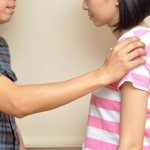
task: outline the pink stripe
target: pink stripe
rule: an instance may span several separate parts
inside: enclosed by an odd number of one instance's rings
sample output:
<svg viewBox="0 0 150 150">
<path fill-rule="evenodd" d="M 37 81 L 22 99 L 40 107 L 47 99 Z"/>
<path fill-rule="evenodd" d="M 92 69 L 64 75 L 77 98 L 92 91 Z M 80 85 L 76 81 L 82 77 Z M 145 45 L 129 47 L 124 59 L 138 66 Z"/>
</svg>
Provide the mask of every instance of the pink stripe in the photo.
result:
<svg viewBox="0 0 150 150">
<path fill-rule="evenodd" d="M 106 142 L 99 140 L 98 140 L 91 138 L 88 137 L 86 138 L 85 147 L 92 150 L 117 150 L 118 145 L 117 147 L 117 145 Z M 150 145 L 146 146 L 145 147 L 144 145 L 143 150 L 150 150 Z"/>
<path fill-rule="evenodd" d="M 92 104 L 99 108 L 102 108 L 114 111 L 120 112 L 120 102 L 115 101 L 111 100 L 109 100 L 101 98 L 98 97 L 93 95 L 92 97 L 91 104 Z"/>
<path fill-rule="evenodd" d="M 147 112 L 147 118 L 150 118 L 150 109 L 148 109 Z"/>
<path fill-rule="evenodd" d="M 149 86 L 150 82 L 149 78 L 141 75 L 136 74 L 132 74 L 132 76 L 134 80 L 135 84 L 136 84 L 145 88 L 149 89 Z"/>
<path fill-rule="evenodd" d="M 134 34 L 139 37 L 141 37 L 150 32 L 149 30 L 137 30 L 139 31 L 135 31 Z"/>
<path fill-rule="evenodd" d="M 150 98 L 150 91 L 148 94 L 148 98 Z"/>
<path fill-rule="evenodd" d="M 150 150 L 150 145 L 146 146 L 144 146 L 143 150 Z"/>
<path fill-rule="evenodd" d="M 146 47 L 146 53 L 147 51 L 146 57 L 150 57 L 150 45 L 149 45 L 147 46 Z"/>
<path fill-rule="evenodd" d="M 116 83 L 112 83 L 114 84 L 111 84 L 107 86 L 106 87 L 115 91 L 119 91 L 118 90 Z"/>
<path fill-rule="evenodd" d="M 145 66 L 146 68 L 149 73 L 150 73 L 150 65 L 147 61 L 145 64 Z"/>
<path fill-rule="evenodd" d="M 118 136 L 120 131 L 119 130 L 120 126 L 119 128 L 119 123 L 110 121 L 107 121 L 97 117 L 91 116 L 89 116 L 88 122 L 88 126 L 95 127 L 93 128 L 101 129 L 107 131 L 111 133 L 118 134 Z M 145 129 L 145 131 L 144 136 L 150 138 L 150 129 Z"/>
<path fill-rule="evenodd" d="M 140 75 L 130 72 L 120 81 L 121 85 L 127 80 L 130 79 L 134 85 L 137 85 L 138 87 L 145 88 L 149 90 L 150 80 L 148 77 Z"/>
<path fill-rule="evenodd" d="M 117 150 L 117 145 L 116 145 L 109 143 L 94 139 L 88 137 L 87 139 L 86 137 L 86 140 L 85 147 L 90 149 L 93 150 Z"/>
<path fill-rule="evenodd" d="M 92 116 L 89 116 L 88 125 L 89 126 L 100 129 L 102 129 L 109 132 L 117 134 L 119 134 L 119 123 L 117 123 L 109 121 L 103 120 L 103 119 Z"/>
<path fill-rule="evenodd" d="M 150 138 L 150 128 L 146 129 L 145 130 L 145 134 L 144 135 L 149 138 Z"/>
<path fill-rule="evenodd" d="M 94 95 L 92 95 L 91 102 L 91 104 L 96 106 L 97 108 L 101 108 L 112 111 L 120 112 L 120 102 L 114 101 L 113 100 L 109 100 L 98 97 Z M 147 119 L 150 118 L 150 109 L 147 109 Z"/>
</svg>

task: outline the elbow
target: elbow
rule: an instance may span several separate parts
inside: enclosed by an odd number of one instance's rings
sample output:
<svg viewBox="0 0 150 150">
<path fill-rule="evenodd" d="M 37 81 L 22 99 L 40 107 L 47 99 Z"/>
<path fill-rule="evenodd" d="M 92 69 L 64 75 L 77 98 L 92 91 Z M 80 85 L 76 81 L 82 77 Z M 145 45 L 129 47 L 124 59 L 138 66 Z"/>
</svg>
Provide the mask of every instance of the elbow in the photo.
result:
<svg viewBox="0 0 150 150">
<path fill-rule="evenodd" d="M 11 101 L 10 99 L 11 103 L 11 110 L 13 110 L 9 113 L 15 117 L 20 119 L 25 117 L 30 114 L 29 108 L 25 102 L 24 98 L 16 94 L 11 96 Z"/>
<path fill-rule="evenodd" d="M 14 117 L 18 118 L 19 119 L 23 118 L 27 116 L 27 114 L 24 110 L 20 109 L 21 110 L 17 109 L 19 110 L 14 113 Z"/>
<path fill-rule="evenodd" d="M 13 111 L 13 116 L 20 119 L 26 117 L 28 114 L 29 116 L 29 112 L 27 108 L 28 107 L 26 107 L 22 104 L 20 103 L 22 102 L 15 102 L 15 104 L 13 104 L 13 108 L 14 112 Z"/>
<path fill-rule="evenodd" d="M 21 86 L 15 84 L 11 81 L 4 77 L 5 78 L 1 79 L 1 83 L 2 85 L 0 87 L 0 101 L 1 99 L 0 111 L 13 116 L 18 118 L 22 118 L 28 115 L 29 113 L 29 109 L 30 109 L 27 105 L 27 101 L 24 93 L 21 87 Z"/>
</svg>

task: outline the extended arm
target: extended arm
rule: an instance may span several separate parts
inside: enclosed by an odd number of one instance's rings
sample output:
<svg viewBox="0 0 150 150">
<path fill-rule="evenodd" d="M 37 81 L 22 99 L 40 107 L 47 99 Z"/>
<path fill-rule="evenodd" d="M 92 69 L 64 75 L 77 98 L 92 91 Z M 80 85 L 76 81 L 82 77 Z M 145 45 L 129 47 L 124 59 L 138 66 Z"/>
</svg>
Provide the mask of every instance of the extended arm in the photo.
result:
<svg viewBox="0 0 150 150">
<path fill-rule="evenodd" d="M 37 85 L 17 85 L 9 80 L 9 79 L 3 76 L 0 77 L 0 111 L 7 113 L 20 118 L 34 113 L 50 110 L 68 103 L 84 95 L 89 93 L 94 90 L 101 87 L 114 82 L 118 80 L 130 70 L 136 67 L 145 63 L 145 61 L 141 59 L 142 60 L 133 60 L 135 57 L 145 55 L 145 52 L 140 49 L 135 51 L 131 50 L 141 47 L 144 47 L 144 44 L 140 42 L 137 38 L 129 38 L 124 41 L 120 42 L 116 45 L 112 51 L 110 51 L 103 66 L 100 68 L 94 71 L 69 80 L 58 83 L 53 83 Z"/>
</svg>

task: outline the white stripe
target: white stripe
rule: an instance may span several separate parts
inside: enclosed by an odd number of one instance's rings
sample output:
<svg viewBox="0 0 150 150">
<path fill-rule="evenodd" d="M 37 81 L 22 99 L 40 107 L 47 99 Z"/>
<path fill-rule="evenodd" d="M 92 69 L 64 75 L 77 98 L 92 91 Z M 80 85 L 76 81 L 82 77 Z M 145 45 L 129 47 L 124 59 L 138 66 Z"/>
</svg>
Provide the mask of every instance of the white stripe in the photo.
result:
<svg viewBox="0 0 150 150">
<path fill-rule="evenodd" d="M 142 40 L 145 44 L 146 45 L 150 45 L 150 39 L 149 41 L 150 36 L 150 32 L 149 32 L 146 34 L 141 37 L 140 36 L 141 42 Z"/>
<path fill-rule="evenodd" d="M 119 135 L 117 134 L 113 134 L 109 132 L 99 129 L 92 127 L 88 127 L 87 131 L 88 133 L 87 132 L 87 137 L 92 138 L 97 140 L 101 140 L 101 141 L 105 142 L 109 143 L 108 142 L 112 144 L 118 145 L 119 141 Z M 144 137 L 144 146 L 149 146 L 150 144 L 150 138 L 148 138 Z"/>
<path fill-rule="evenodd" d="M 150 119 L 147 119 L 146 122 L 146 129 L 150 129 Z"/>
<path fill-rule="evenodd" d="M 120 41 L 120 40 L 128 37 L 132 37 L 136 35 L 133 33 L 134 29 L 133 31 L 131 30 L 127 32 L 120 37 L 118 41 Z"/>
<path fill-rule="evenodd" d="M 93 93 L 94 96 L 101 97 L 101 98 L 109 100 L 120 101 L 120 96 L 119 92 L 105 87 L 106 88 L 103 88 L 99 89 L 94 92 Z"/>
<path fill-rule="evenodd" d="M 85 143 L 83 143 L 82 148 L 82 150 L 92 150 L 90 149 L 85 147 Z"/>
<path fill-rule="evenodd" d="M 148 138 L 144 137 L 144 146 L 149 146 L 150 144 L 150 138 Z"/>
<path fill-rule="evenodd" d="M 149 39 L 150 35 L 150 31 L 149 33 L 150 29 L 150 28 L 148 29 L 142 29 L 138 28 L 140 29 L 135 28 L 126 33 L 122 36 L 120 38 L 118 41 L 119 41 L 124 38 L 131 37 L 135 36 L 135 32 L 134 34 L 135 31 L 145 30 L 149 31 L 144 35 L 143 35 L 140 37 L 139 37 L 141 40 L 142 41 L 147 45 L 149 45 L 150 43 Z"/>
<path fill-rule="evenodd" d="M 136 68 L 129 72 L 131 72 L 135 74 L 139 75 L 150 78 L 150 75 L 148 71 L 144 65 L 142 66 L 140 66 Z"/>
<path fill-rule="evenodd" d="M 150 35 L 150 34 L 149 30 L 150 32 L 149 28 L 148 30 L 146 29 L 142 29 L 143 30 L 147 30 L 148 32 L 144 35 L 143 35 L 140 37 L 139 37 L 141 40 L 142 41 L 147 45 L 149 45 L 150 43 L 149 39 Z M 125 38 L 135 36 L 134 32 L 137 31 L 140 31 L 141 29 L 136 30 L 138 29 L 136 28 L 134 29 L 133 29 L 126 33 L 122 36 L 121 37 L 119 40 L 122 40 L 120 39 Z"/>
<path fill-rule="evenodd" d="M 147 107 L 149 110 L 150 108 L 150 98 L 148 98 Z"/>
<path fill-rule="evenodd" d="M 100 140 L 108 143 L 108 142 L 112 144 L 118 145 L 119 137 L 119 135 L 110 133 L 106 131 L 92 127 L 88 127 L 87 132 L 88 130 L 87 137 L 88 137 L 98 140 Z"/>
<path fill-rule="evenodd" d="M 98 108 L 95 106 L 91 104 L 90 109 L 90 115 L 96 117 L 109 121 L 116 122 L 118 123 L 120 120 L 120 113 L 119 112 L 107 110 L 102 108 Z"/>
<path fill-rule="evenodd" d="M 115 123 L 119 123 L 120 121 L 120 113 L 118 112 L 107 110 L 102 108 L 98 108 L 93 105 L 91 105 L 90 108 L 90 115 L 95 117 L 100 118 L 107 121 L 111 121 Z M 150 118 L 146 120 L 146 128 L 150 128 Z"/>
<path fill-rule="evenodd" d="M 146 58 L 146 62 L 150 65 L 150 57 L 148 58 Z"/>
<path fill-rule="evenodd" d="M 82 150 L 92 150 L 85 147 L 82 147 Z"/>
</svg>

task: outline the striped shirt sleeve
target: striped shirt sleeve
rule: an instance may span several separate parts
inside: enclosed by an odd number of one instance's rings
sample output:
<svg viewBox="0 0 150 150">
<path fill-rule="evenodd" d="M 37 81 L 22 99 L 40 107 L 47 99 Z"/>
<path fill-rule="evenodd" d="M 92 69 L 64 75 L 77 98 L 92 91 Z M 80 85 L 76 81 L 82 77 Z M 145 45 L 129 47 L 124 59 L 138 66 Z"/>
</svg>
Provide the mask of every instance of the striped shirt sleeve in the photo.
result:
<svg viewBox="0 0 150 150">
<path fill-rule="evenodd" d="M 149 91 L 150 85 L 150 78 L 149 71 L 148 71 L 146 66 L 143 66 L 139 67 L 131 71 L 119 81 L 118 86 L 118 88 L 126 82 L 131 82 L 134 87 L 142 90 Z"/>
<path fill-rule="evenodd" d="M 146 61 L 146 64 L 142 66 L 136 68 L 128 72 L 118 83 L 118 88 L 126 82 L 131 82 L 134 87 L 142 90 L 149 91 L 150 87 L 150 33 L 148 29 L 148 31 L 144 31 L 140 30 L 134 33 L 135 36 L 137 36 L 145 43 L 146 47 L 145 49 L 147 53 L 147 55 L 143 57 Z M 137 59 L 139 59 L 138 57 Z"/>
</svg>

